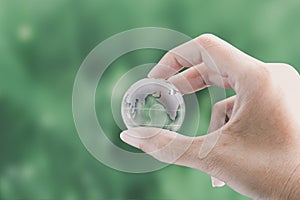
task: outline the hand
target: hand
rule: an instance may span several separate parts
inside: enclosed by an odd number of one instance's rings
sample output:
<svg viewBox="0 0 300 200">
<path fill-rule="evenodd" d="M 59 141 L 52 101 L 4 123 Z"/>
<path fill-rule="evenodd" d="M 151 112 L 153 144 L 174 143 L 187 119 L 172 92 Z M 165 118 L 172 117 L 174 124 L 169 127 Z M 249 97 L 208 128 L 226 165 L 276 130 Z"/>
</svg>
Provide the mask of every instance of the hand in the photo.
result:
<svg viewBox="0 0 300 200">
<path fill-rule="evenodd" d="M 300 146 L 300 77 L 296 70 L 287 64 L 264 63 L 249 56 L 213 35 L 204 34 L 168 52 L 152 70 L 148 77 L 162 78 L 167 79 L 171 82 L 184 94 L 195 92 L 211 85 L 234 89 L 237 95 L 215 104 L 213 108 L 209 134 L 197 137 L 189 137 L 163 129 L 139 127 L 124 131 L 121 135 L 121 139 L 127 143 L 140 149 L 161 161 L 191 167 L 202 171 L 226 183 L 229 187 L 246 196 L 258 199 L 300 199 L 300 193 Z M 189 68 L 181 73 L 175 74 L 183 68 Z"/>
</svg>

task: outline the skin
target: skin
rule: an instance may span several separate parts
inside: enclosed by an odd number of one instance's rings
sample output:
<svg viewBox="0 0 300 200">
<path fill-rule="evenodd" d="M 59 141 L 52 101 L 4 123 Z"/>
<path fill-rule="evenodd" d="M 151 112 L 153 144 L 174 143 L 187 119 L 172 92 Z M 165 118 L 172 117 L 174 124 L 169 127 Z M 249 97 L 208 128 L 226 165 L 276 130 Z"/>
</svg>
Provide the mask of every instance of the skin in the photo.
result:
<svg viewBox="0 0 300 200">
<path fill-rule="evenodd" d="M 148 76 L 154 78 L 160 78 L 167 79 L 171 82 L 184 94 L 192 93 L 212 85 L 227 88 L 232 88 L 237 94 L 216 104 L 213 108 L 209 134 L 197 137 L 190 137 L 166 130 L 146 127 L 141 127 L 130 129 L 121 133 L 120 137 L 125 142 L 144 151 L 160 161 L 195 168 L 217 178 L 213 178 L 214 185 L 221 186 L 225 183 L 234 190 L 253 199 L 300 199 L 300 94 L 299 90 L 300 82 L 300 76 L 294 68 L 286 64 L 265 63 L 249 56 L 214 35 L 204 34 L 168 52 L 151 71 Z M 180 73 L 176 73 L 183 68 L 188 68 Z"/>
</svg>

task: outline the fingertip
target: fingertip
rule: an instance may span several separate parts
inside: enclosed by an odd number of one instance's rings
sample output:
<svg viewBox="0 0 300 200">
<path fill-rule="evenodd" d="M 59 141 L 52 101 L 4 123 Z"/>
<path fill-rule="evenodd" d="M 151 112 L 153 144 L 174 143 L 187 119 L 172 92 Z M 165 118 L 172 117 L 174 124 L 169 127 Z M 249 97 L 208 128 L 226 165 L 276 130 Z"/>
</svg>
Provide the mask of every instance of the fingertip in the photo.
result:
<svg viewBox="0 0 300 200">
<path fill-rule="evenodd" d="M 123 131 L 120 135 L 120 139 L 124 142 L 134 147 L 139 148 L 140 146 L 140 140 L 129 135 L 128 132 L 129 131 Z"/>
<path fill-rule="evenodd" d="M 155 136 L 161 133 L 162 133 L 163 129 L 148 127 L 134 127 L 122 132 L 120 135 L 120 139 L 124 142 L 128 144 L 137 148 L 140 148 L 141 144 L 146 142 Z"/>
<path fill-rule="evenodd" d="M 203 34 L 202 34 L 196 38 L 194 39 L 197 41 L 201 44 L 202 47 L 207 48 L 218 45 L 219 43 L 223 43 L 224 41 L 222 39 L 215 35 L 210 33 L 205 33 Z"/>
</svg>

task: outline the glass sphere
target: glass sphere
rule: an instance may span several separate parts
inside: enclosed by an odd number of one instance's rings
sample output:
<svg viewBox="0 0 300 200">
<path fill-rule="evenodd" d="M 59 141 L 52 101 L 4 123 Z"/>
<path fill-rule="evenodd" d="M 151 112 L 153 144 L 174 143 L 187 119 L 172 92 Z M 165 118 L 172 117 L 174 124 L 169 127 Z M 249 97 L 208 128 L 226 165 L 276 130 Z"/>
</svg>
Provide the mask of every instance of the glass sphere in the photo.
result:
<svg viewBox="0 0 300 200">
<path fill-rule="evenodd" d="M 179 130 L 183 122 L 185 113 L 185 106 L 183 96 L 175 86 L 166 80 L 162 79 L 145 78 L 135 83 L 128 89 L 123 98 L 121 109 L 122 109 L 122 117 L 125 124 L 127 128 L 142 126 L 147 127 L 155 127 L 162 128 L 170 130 L 175 131 Z"/>
</svg>

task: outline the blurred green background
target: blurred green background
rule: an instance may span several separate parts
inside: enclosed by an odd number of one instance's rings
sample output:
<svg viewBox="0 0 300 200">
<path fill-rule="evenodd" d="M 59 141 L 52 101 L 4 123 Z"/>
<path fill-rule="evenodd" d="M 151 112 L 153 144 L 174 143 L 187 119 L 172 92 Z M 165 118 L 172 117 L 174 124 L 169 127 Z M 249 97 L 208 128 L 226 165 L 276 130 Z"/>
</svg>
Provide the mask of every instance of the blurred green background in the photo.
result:
<svg viewBox="0 0 300 200">
<path fill-rule="evenodd" d="M 85 0 L 0 0 L 0 128 L 1 132 L 0 147 L 0 199 L 156 199 L 247 199 L 228 188 L 212 189 L 209 176 L 196 170 L 175 166 L 170 166 L 159 171 L 145 174 L 128 174 L 111 169 L 100 163 L 90 155 L 80 141 L 75 128 L 72 116 L 72 89 L 77 70 L 85 57 L 98 43 L 115 34 L 132 28 L 150 26 L 170 28 L 194 37 L 207 32 L 215 34 L 228 41 L 249 54 L 266 62 L 286 62 L 300 69 L 299 47 L 300 43 L 300 1 L 283 1 L 260 0 L 244 1 L 164 0 L 127 0 L 119 1 Z M 110 67 L 102 81 L 102 87 L 106 88 L 101 97 L 104 104 L 110 105 L 112 82 L 133 66 L 149 62 L 157 62 L 164 52 L 147 51 L 141 52 L 134 52 L 124 56 Z M 105 125 L 105 131 L 111 133 L 110 138 L 117 144 L 126 148 L 119 138 L 120 130 L 111 117 L 110 106 L 98 112 L 100 123 Z M 210 112 L 210 103 L 208 91 L 204 90 L 197 94 L 200 101 L 202 119 L 199 132 L 205 133 L 209 124 Z"/>
</svg>

